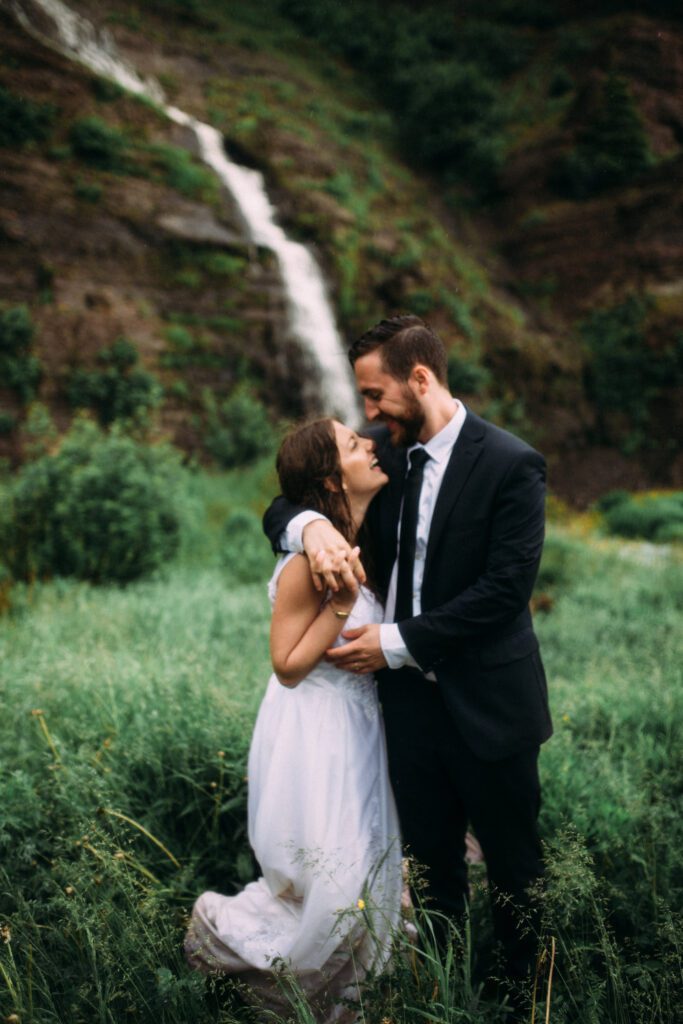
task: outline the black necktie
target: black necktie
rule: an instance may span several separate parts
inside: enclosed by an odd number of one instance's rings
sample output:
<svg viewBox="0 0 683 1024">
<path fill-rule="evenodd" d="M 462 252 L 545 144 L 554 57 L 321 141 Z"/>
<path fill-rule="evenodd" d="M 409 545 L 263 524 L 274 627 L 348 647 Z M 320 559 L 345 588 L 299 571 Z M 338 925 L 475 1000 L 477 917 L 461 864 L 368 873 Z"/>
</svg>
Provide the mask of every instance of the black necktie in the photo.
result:
<svg viewBox="0 0 683 1024">
<path fill-rule="evenodd" d="M 410 466 L 406 480 L 401 518 L 398 561 L 397 591 L 396 600 L 395 621 L 399 622 L 413 616 L 413 581 L 419 501 L 423 478 L 424 466 L 430 457 L 422 446 L 413 450 L 410 455 Z"/>
</svg>

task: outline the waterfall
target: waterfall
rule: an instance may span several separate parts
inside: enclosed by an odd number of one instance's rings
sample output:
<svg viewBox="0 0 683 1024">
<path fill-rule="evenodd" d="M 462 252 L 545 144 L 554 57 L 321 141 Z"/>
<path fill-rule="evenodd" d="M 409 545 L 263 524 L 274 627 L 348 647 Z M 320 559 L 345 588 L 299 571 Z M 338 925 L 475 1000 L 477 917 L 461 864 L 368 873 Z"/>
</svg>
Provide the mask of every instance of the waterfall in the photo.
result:
<svg viewBox="0 0 683 1024">
<path fill-rule="evenodd" d="M 169 119 L 193 132 L 201 158 L 217 175 L 233 197 L 250 241 L 275 253 L 286 294 L 290 331 L 309 355 L 319 375 L 318 387 L 320 406 L 325 413 L 339 416 L 352 427 L 360 423 L 359 402 L 320 268 L 309 250 L 303 245 L 289 239 L 276 220 L 276 213 L 268 197 L 263 177 L 259 172 L 236 164 L 227 156 L 221 135 L 216 129 L 165 103 L 163 92 L 156 81 L 141 78 L 133 67 L 118 54 L 110 33 L 100 30 L 58 0 L 0 0 L 9 7 L 27 31 L 98 74 L 114 81 L 130 92 L 147 97 L 159 105 Z M 53 35 L 36 26 L 31 10 L 48 17 Z"/>
</svg>

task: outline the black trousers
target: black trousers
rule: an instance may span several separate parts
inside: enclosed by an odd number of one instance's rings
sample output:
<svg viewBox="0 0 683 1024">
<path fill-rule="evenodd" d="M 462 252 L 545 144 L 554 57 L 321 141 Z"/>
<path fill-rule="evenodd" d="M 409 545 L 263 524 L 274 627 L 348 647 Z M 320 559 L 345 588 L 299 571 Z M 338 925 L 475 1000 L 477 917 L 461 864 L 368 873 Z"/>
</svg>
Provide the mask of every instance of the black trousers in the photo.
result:
<svg viewBox="0 0 683 1024">
<path fill-rule="evenodd" d="M 543 875 L 537 820 L 540 807 L 540 788 L 537 765 L 539 749 L 537 745 L 499 761 L 486 761 L 474 755 L 458 731 L 437 685 L 414 670 L 404 669 L 382 673 L 379 690 L 385 721 L 390 775 L 407 852 L 424 868 L 428 905 L 452 918 L 461 918 L 468 896 L 467 867 L 464 859 L 466 831 L 470 823 L 483 849 L 492 899 L 492 911 L 495 937 L 502 943 L 509 979 L 520 980 L 533 971 L 537 944 L 537 919 L 526 889 Z"/>
</svg>

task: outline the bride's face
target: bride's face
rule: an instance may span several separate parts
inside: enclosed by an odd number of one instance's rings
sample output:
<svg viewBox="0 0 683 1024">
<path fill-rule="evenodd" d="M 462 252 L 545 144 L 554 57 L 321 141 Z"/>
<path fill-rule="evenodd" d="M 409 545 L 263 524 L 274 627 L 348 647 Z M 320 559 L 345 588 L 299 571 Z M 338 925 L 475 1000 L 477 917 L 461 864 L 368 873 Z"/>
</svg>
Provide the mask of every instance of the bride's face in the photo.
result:
<svg viewBox="0 0 683 1024">
<path fill-rule="evenodd" d="M 342 472 L 343 483 L 350 498 L 374 495 L 388 482 L 388 476 L 382 471 L 375 454 L 375 444 L 371 439 L 360 437 L 355 431 L 334 420 L 334 428 Z"/>
</svg>

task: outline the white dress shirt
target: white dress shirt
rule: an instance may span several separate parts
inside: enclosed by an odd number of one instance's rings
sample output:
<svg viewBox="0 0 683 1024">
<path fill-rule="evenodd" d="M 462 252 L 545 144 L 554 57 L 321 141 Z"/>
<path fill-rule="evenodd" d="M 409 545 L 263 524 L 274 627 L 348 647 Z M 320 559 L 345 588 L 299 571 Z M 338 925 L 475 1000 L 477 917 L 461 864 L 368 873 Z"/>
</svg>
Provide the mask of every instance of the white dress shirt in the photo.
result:
<svg viewBox="0 0 683 1024">
<path fill-rule="evenodd" d="M 413 617 L 421 613 L 421 594 L 428 539 L 435 506 L 448 462 L 465 420 L 466 411 L 462 403 L 457 400 L 455 413 L 447 425 L 423 446 L 430 458 L 425 464 L 418 508 L 418 520 L 416 534 L 416 545 L 413 575 Z M 395 622 L 395 613 L 398 567 L 398 549 L 400 534 L 400 519 L 397 534 L 396 556 L 390 580 L 385 608 L 384 623 L 380 628 L 380 641 L 388 666 L 393 669 L 407 665 L 418 667 L 408 650 Z M 414 445 L 408 450 L 409 454 L 420 445 Z"/>
<path fill-rule="evenodd" d="M 423 446 L 430 457 L 425 464 L 419 503 L 413 581 L 413 616 L 421 614 L 421 593 L 429 531 L 438 495 L 446 468 L 466 417 L 466 410 L 462 403 L 456 400 L 454 415 L 447 425 Z M 399 520 L 396 542 L 396 558 L 392 571 L 388 591 L 383 623 L 380 627 L 380 643 L 389 668 L 395 669 L 406 665 L 418 667 L 407 648 L 394 620 L 398 569 L 398 547 L 400 535 L 400 518 Z M 291 520 L 284 535 L 282 547 L 290 551 L 303 551 L 302 535 L 304 527 L 310 522 L 325 517 L 313 511 L 304 511 Z M 415 445 L 408 449 L 409 453 L 421 445 Z"/>
</svg>

